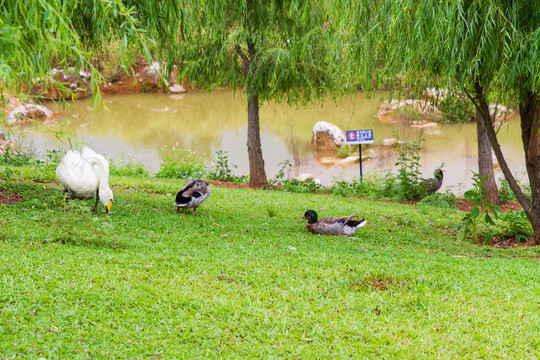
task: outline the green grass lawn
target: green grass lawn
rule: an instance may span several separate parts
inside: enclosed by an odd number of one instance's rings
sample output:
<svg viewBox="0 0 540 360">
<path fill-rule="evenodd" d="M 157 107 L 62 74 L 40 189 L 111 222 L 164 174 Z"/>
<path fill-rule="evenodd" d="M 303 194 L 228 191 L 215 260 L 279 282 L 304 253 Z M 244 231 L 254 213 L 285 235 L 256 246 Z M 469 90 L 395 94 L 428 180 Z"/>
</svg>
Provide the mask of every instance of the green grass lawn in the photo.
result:
<svg viewBox="0 0 540 360">
<path fill-rule="evenodd" d="M 0 205 L 0 359 L 25 358 L 65 359 L 70 358 L 290 358 L 472 358 L 538 358 L 540 354 L 540 269 L 538 248 L 502 250 L 457 241 L 451 230 L 464 214 L 454 210 L 332 196 L 243 189 L 213 188 L 212 196 L 198 209 L 198 215 L 175 213 L 174 196 L 184 181 L 129 177 L 111 177 L 115 198 L 111 215 L 106 217 L 102 205 L 98 214 L 88 212 L 94 201 L 73 201 L 71 211 L 65 211 L 61 190 L 54 180 L 54 167 L 0 167 L 0 193 L 20 196 L 20 203 Z M 311 235 L 299 221 L 306 209 L 315 209 L 321 216 L 364 215 L 368 222 L 354 237 Z"/>
</svg>

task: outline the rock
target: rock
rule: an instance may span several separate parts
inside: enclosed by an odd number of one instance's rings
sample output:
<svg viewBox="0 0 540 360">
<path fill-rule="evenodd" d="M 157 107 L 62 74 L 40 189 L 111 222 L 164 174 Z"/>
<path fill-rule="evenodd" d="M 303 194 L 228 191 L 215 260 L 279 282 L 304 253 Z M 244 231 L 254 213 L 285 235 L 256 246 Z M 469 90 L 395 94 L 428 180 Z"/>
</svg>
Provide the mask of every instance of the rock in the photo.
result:
<svg viewBox="0 0 540 360">
<path fill-rule="evenodd" d="M 441 100 L 445 99 L 450 93 L 450 90 L 446 89 L 432 88 L 426 88 L 425 90 L 425 94 L 429 97 L 436 99 Z"/>
<path fill-rule="evenodd" d="M 351 165 L 355 164 L 359 162 L 359 156 L 357 155 L 352 155 L 354 156 L 349 156 L 343 159 L 338 162 L 339 165 Z"/>
<path fill-rule="evenodd" d="M 323 157 L 319 159 L 319 162 L 324 165 L 333 165 L 335 163 L 335 159 L 331 157 Z"/>
<path fill-rule="evenodd" d="M 412 128 L 434 128 L 438 127 L 438 123 L 434 122 L 414 122 L 409 126 Z"/>
<path fill-rule="evenodd" d="M 315 124 L 313 128 L 312 136 L 311 141 L 311 145 L 318 149 L 325 150 L 329 150 L 341 147 L 346 141 L 345 136 L 343 132 L 340 128 L 333 124 L 324 121 L 320 121 Z"/>
<path fill-rule="evenodd" d="M 47 120 L 55 114 L 51 110 L 41 105 L 24 103 L 20 106 L 11 111 L 7 116 L 6 119 L 7 124 L 12 125 L 25 120 L 29 119 L 43 121 Z"/>
<path fill-rule="evenodd" d="M 176 84 L 169 87 L 169 92 L 172 93 L 177 94 L 181 93 L 185 93 L 186 91 L 181 85 L 177 84 Z"/>
<path fill-rule="evenodd" d="M 382 140 L 382 145 L 387 147 L 391 147 L 395 145 L 397 141 L 397 139 L 393 138 L 387 138 Z"/>
<path fill-rule="evenodd" d="M 146 75 L 155 83 L 159 83 L 160 78 L 161 74 L 161 67 L 159 63 L 160 62 L 155 61 L 147 67 L 146 71 Z"/>
<path fill-rule="evenodd" d="M 490 115 L 492 118 L 495 117 L 495 121 L 502 121 L 513 114 L 513 110 L 510 109 L 502 105 L 498 104 L 491 104 L 490 103 L 489 108 Z"/>
<path fill-rule="evenodd" d="M 436 106 L 432 105 L 430 101 L 422 100 L 412 100 L 414 99 L 400 100 L 394 99 L 392 100 L 383 102 L 379 108 L 378 115 L 379 122 L 386 124 L 393 124 L 401 122 L 407 122 L 409 117 L 406 113 L 406 110 L 410 110 L 426 117 L 438 119 L 442 118 L 439 110 Z"/>
<path fill-rule="evenodd" d="M 308 179 L 309 179 L 313 180 L 313 176 L 312 174 L 306 173 L 307 174 L 302 174 L 293 178 L 295 179 L 302 182 L 307 180 Z"/>
</svg>

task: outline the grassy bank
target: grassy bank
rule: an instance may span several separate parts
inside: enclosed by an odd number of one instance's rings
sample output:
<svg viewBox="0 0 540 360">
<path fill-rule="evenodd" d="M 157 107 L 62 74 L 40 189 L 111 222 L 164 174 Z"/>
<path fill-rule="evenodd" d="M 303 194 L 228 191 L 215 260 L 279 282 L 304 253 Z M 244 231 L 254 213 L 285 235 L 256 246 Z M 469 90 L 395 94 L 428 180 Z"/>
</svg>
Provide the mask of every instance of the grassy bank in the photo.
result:
<svg viewBox="0 0 540 360">
<path fill-rule="evenodd" d="M 253 358 L 376 358 L 535 358 L 540 355 L 538 335 L 540 297 L 538 248 L 500 250 L 457 241 L 450 230 L 463 216 L 456 210 L 332 196 L 243 189 L 213 188 L 212 196 L 198 209 L 199 215 L 174 213 L 173 196 L 184 182 L 143 177 L 111 177 L 115 200 L 111 215 L 89 213 L 93 201 L 75 201 L 70 211 L 65 211 L 60 188 L 54 181 L 54 167 L 0 167 L 0 192 L 19 202 L 0 205 L 0 358 Z M 321 216 L 364 215 L 369 222 L 353 237 L 322 236 L 311 234 L 298 222 L 306 209 L 315 209 Z"/>
</svg>

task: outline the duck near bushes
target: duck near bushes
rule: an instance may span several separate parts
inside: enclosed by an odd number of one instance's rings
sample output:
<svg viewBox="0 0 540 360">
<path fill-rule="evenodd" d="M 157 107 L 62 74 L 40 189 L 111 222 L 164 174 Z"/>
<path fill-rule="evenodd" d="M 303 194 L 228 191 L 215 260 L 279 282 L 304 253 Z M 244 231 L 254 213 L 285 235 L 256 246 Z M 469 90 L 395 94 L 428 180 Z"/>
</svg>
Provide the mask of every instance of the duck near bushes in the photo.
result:
<svg viewBox="0 0 540 360">
<path fill-rule="evenodd" d="M 208 182 L 200 179 L 194 179 L 187 184 L 177 193 L 174 205 L 176 206 L 178 211 L 182 210 L 185 208 L 193 208 L 193 214 L 196 215 L 196 209 L 210 196 L 211 192 Z"/>
<path fill-rule="evenodd" d="M 86 147 L 80 152 L 73 150 L 68 150 L 57 167 L 56 172 L 57 179 L 62 187 L 64 194 L 68 194 L 71 198 L 86 199 L 96 197 L 96 201 L 92 211 L 96 211 L 99 200 L 105 207 L 107 214 L 111 210 L 113 199 L 113 193 L 109 186 L 109 163 L 102 155 L 98 154 L 92 149 Z"/>
<path fill-rule="evenodd" d="M 437 168 L 434 172 L 434 177 L 432 178 L 424 179 L 418 184 L 421 193 L 425 194 L 425 196 L 431 195 L 440 189 L 442 185 L 443 181 L 443 172 L 441 168 Z"/>
<path fill-rule="evenodd" d="M 310 232 L 327 235 L 353 235 L 360 227 L 364 226 L 367 222 L 363 217 L 361 220 L 353 220 L 358 217 L 356 215 L 340 217 L 327 217 L 319 219 L 317 213 L 313 210 L 309 210 L 304 213 L 303 221 L 307 219 L 307 223 L 306 227 Z"/>
</svg>

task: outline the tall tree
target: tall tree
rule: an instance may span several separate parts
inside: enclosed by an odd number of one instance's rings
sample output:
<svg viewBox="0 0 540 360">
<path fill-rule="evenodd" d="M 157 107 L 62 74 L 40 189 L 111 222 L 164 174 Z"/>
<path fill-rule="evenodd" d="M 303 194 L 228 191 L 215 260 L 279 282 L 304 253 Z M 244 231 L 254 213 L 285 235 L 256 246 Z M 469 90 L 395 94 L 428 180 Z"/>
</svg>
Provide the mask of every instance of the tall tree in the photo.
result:
<svg viewBox="0 0 540 360">
<path fill-rule="evenodd" d="M 373 73 L 391 76 L 425 73 L 441 77 L 448 86 L 460 88 L 468 94 L 479 114 L 479 132 L 484 129 L 506 179 L 531 222 L 534 232 L 534 244 L 540 244 L 540 180 L 539 109 L 540 69 L 537 49 L 540 42 L 540 5 L 537 1 L 530 2 L 487 0 L 460 0 L 453 2 L 443 2 L 432 0 L 385 0 L 379 1 L 361 0 L 346 3 L 354 10 L 359 9 L 353 18 L 356 37 L 360 32 L 363 36 L 356 44 L 355 59 L 360 62 L 365 78 L 371 78 Z M 531 200 L 525 195 L 510 170 L 499 145 L 486 98 L 495 91 L 518 103 L 521 120 L 521 130 L 531 191 Z M 369 50 L 366 44 L 374 44 Z M 371 66 L 374 60 L 377 66 Z"/>
<path fill-rule="evenodd" d="M 340 52 L 330 52 L 327 48 L 329 32 L 333 24 L 328 21 L 326 4 L 313 0 L 272 1 L 250 0 L 223 0 L 209 1 L 177 1 L 176 29 L 169 28 L 179 34 L 176 43 L 167 45 L 167 58 L 178 64 L 180 75 L 197 86 L 229 86 L 235 89 L 241 88 L 247 95 L 247 114 L 248 124 L 247 145 L 250 167 L 250 185 L 255 188 L 267 184 L 260 137 L 259 107 L 268 100 L 292 103 L 304 103 L 321 97 L 336 87 L 329 68 L 333 62 L 331 56 L 340 56 Z"/>
</svg>

